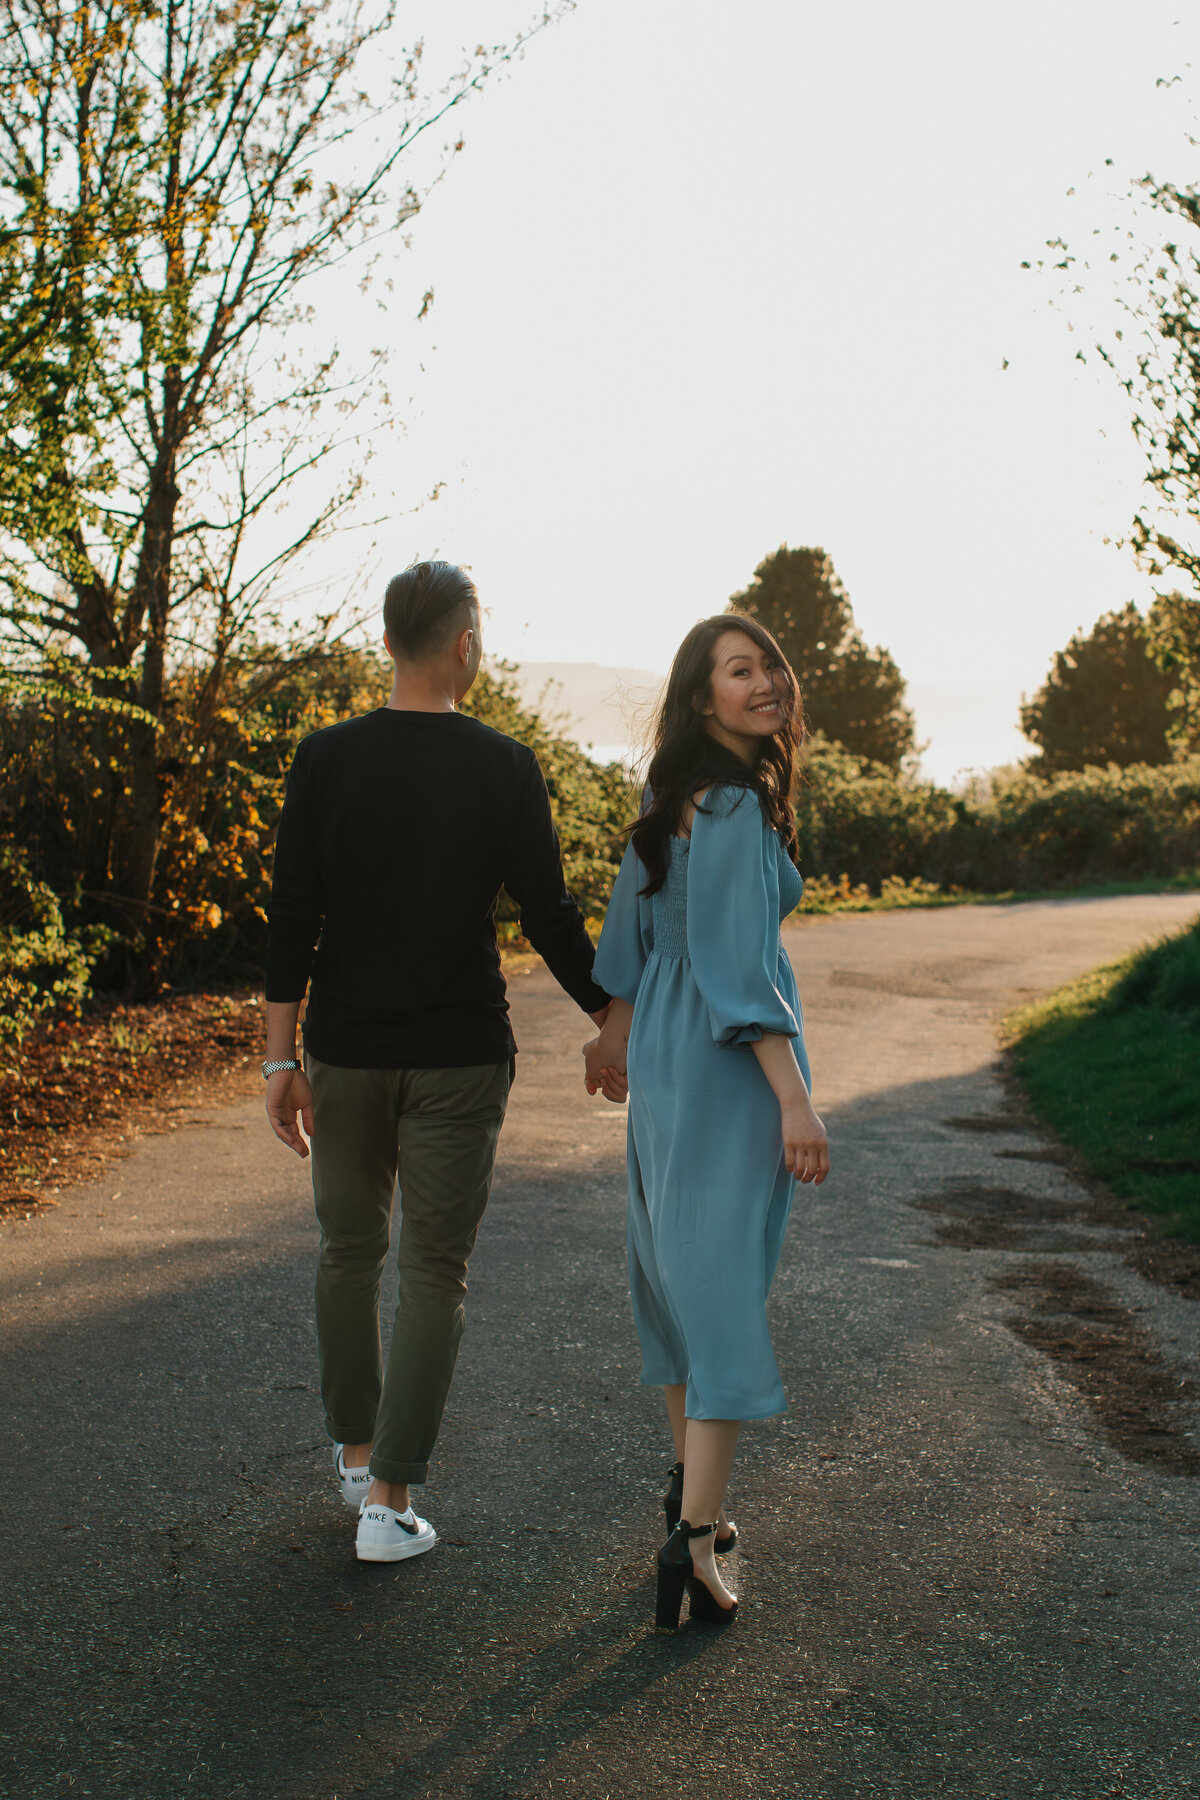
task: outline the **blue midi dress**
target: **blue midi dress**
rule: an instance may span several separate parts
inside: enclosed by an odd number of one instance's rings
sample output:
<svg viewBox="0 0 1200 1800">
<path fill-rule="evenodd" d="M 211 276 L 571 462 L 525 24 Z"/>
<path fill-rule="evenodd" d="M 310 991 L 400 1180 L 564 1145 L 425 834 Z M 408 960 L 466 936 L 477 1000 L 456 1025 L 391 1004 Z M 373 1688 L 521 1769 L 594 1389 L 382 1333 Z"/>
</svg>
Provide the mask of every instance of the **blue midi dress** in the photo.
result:
<svg viewBox="0 0 1200 1800">
<path fill-rule="evenodd" d="M 793 1181 L 784 1164 L 779 1104 L 750 1045 L 767 1032 L 790 1036 L 805 1083 L 810 1082 L 796 981 L 780 937 L 781 920 L 796 907 L 804 884 L 752 791 L 730 785 L 711 788 L 695 814 L 690 840 L 670 839 L 667 881 L 651 898 L 639 894 L 649 878 L 631 843 L 624 856 L 596 954 L 594 980 L 635 1007 L 628 1047 L 628 1246 L 632 1304 L 644 1360 L 641 1380 L 650 1385 L 686 1383 L 686 1415 L 698 1419 L 752 1419 L 785 1411 L 786 1403 L 766 1321 L 765 1304 L 780 1253 L 791 1204 Z"/>
</svg>

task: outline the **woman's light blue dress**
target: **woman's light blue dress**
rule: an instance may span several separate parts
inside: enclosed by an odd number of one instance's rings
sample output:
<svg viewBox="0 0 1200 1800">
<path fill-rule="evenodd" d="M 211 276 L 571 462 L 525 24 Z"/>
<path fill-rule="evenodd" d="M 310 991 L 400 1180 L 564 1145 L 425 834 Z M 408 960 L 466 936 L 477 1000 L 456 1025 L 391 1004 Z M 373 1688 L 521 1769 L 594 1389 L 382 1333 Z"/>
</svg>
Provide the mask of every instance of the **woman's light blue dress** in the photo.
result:
<svg viewBox="0 0 1200 1800">
<path fill-rule="evenodd" d="M 632 845 L 626 850 L 600 939 L 593 976 L 604 989 L 635 1006 L 628 1050 L 628 1250 L 633 1308 L 644 1360 L 641 1379 L 648 1384 L 687 1383 L 686 1416 L 699 1419 L 752 1419 L 787 1410 L 764 1309 L 787 1224 L 794 1180 L 784 1166 L 779 1104 L 750 1045 L 767 1032 L 790 1036 L 805 1082 L 810 1080 L 795 978 L 780 937 L 780 922 L 799 902 L 803 883 L 752 792 L 732 785 L 712 788 L 695 814 L 690 840 L 670 839 L 667 880 L 650 899 L 638 893 L 649 878 Z"/>
</svg>

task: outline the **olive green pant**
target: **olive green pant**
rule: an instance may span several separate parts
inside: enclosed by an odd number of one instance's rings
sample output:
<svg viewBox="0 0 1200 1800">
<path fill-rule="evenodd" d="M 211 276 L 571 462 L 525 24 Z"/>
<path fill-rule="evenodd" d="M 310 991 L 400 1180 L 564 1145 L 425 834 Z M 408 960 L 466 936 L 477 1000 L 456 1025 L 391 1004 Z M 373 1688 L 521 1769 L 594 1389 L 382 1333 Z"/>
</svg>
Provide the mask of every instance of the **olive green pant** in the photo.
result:
<svg viewBox="0 0 1200 1800">
<path fill-rule="evenodd" d="M 312 1167 L 315 1207 L 322 1234 L 315 1292 L 322 1399 L 328 1432 L 335 1442 L 372 1443 L 371 1475 L 392 1482 L 425 1482 L 463 1336 L 467 1264 L 489 1196 L 496 1150 L 512 1078 L 511 1063 L 446 1069 L 358 1069 L 329 1065 L 309 1056 L 305 1063 L 313 1095 Z M 379 1324 L 381 1274 L 389 1249 L 392 1206 L 398 1176 L 401 1201 L 398 1302 L 385 1374 Z"/>
</svg>

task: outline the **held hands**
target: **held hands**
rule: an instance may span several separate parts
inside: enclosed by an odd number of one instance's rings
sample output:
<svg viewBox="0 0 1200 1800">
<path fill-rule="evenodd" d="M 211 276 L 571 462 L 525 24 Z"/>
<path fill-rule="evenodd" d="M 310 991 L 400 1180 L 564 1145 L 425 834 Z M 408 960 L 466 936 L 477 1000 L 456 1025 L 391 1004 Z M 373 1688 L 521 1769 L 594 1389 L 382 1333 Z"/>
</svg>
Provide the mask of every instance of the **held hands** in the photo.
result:
<svg viewBox="0 0 1200 1800">
<path fill-rule="evenodd" d="M 613 1080 L 615 1071 L 600 1066 L 598 1046 L 601 1040 L 597 1037 L 584 1046 L 582 1052 L 586 1062 L 585 1085 L 590 1096 L 602 1090 L 606 1098 L 617 1103 L 623 1103 L 628 1089 L 622 1092 L 618 1083 Z M 612 1011 L 611 999 L 603 1008 L 589 1015 L 602 1032 Z"/>
<path fill-rule="evenodd" d="M 266 1112 L 273 1131 L 278 1138 L 302 1158 L 308 1158 L 309 1148 L 297 1124 L 297 1113 L 303 1122 L 304 1134 L 311 1138 L 313 1130 L 313 1097 L 307 1077 L 302 1071 L 285 1071 L 272 1074 L 267 1081 Z"/>
<path fill-rule="evenodd" d="M 627 1066 L 627 1047 L 633 1019 L 633 1005 L 629 1002 L 615 997 L 602 1013 L 592 1014 L 593 1019 L 601 1026 L 600 1035 L 584 1046 L 585 1068 L 585 1085 L 589 1094 L 603 1093 L 606 1099 L 615 1104 L 624 1104 L 628 1097 Z"/>
<path fill-rule="evenodd" d="M 789 1172 L 800 1182 L 820 1185 L 829 1174 L 830 1162 L 828 1139 L 824 1126 L 806 1098 L 801 1102 L 781 1105 L 781 1118 L 785 1164 Z"/>
<path fill-rule="evenodd" d="M 616 1067 L 614 1060 L 605 1058 L 603 1035 L 591 1040 L 583 1046 L 582 1053 L 585 1059 L 585 1086 L 590 1096 L 602 1091 L 607 1100 L 616 1104 L 624 1104 L 628 1094 L 628 1084 L 624 1069 Z"/>
</svg>

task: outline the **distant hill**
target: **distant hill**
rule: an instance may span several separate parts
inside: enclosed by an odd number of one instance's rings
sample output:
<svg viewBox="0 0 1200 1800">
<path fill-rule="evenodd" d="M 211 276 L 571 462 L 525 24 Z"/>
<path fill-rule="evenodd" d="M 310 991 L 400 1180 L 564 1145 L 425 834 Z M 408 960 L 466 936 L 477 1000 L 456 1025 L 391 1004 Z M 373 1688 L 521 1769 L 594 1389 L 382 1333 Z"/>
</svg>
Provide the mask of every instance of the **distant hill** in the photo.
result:
<svg viewBox="0 0 1200 1800">
<path fill-rule="evenodd" d="M 639 744 L 652 721 L 655 706 L 665 675 L 644 669 L 583 663 L 521 662 L 512 674 L 524 700 L 582 744 L 618 757 Z"/>
<path fill-rule="evenodd" d="M 524 699 L 602 760 L 636 754 L 645 743 L 665 676 L 659 671 L 585 663 L 522 662 L 513 676 Z M 946 786 L 967 769 L 986 769 L 1018 760 L 1031 754 L 1032 747 L 1020 734 L 1017 719 L 1023 684 L 1011 679 L 910 684 L 906 698 L 916 714 L 918 742 L 929 742 L 921 761 L 924 775 Z"/>
<path fill-rule="evenodd" d="M 1031 692 L 1038 683 L 1009 680 L 966 680 L 958 682 L 911 683 L 906 698 L 916 717 L 918 743 L 929 743 L 920 760 L 923 775 L 943 785 L 949 785 L 966 770 L 983 770 L 1017 762 L 1031 755 L 1033 747 L 1020 732 L 1018 718 L 1023 689 Z"/>
</svg>

